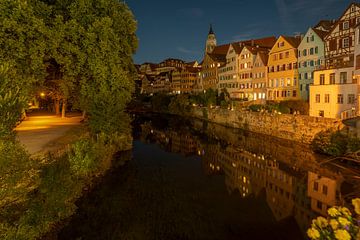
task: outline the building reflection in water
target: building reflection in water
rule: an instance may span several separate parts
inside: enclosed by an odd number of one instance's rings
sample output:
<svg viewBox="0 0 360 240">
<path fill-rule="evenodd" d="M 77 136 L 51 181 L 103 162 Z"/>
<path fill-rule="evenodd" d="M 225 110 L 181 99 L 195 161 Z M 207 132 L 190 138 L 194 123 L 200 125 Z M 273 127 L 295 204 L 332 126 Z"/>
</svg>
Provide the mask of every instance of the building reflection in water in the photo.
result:
<svg viewBox="0 0 360 240">
<path fill-rule="evenodd" d="M 308 147 L 294 142 L 284 141 L 257 134 L 243 132 L 239 130 L 230 129 L 217 125 L 207 124 L 205 128 L 203 123 L 199 121 L 193 123 L 193 129 L 198 130 L 194 133 L 189 133 L 189 129 L 173 128 L 160 130 L 154 129 L 150 123 L 142 124 L 141 141 L 156 143 L 166 150 L 187 156 L 192 155 L 199 155 L 202 161 L 203 171 L 208 175 L 224 175 L 226 187 L 230 194 L 239 194 L 244 198 L 249 196 L 264 197 L 276 220 L 281 221 L 292 216 L 304 234 L 313 219 L 319 215 L 326 216 L 328 207 L 347 203 L 342 195 L 349 195 L 343 185 L 352 185 L 347 183 L 342 172 L 338 169 L 318 165 L 319 156 L 315 156 Z"/>
</svg>

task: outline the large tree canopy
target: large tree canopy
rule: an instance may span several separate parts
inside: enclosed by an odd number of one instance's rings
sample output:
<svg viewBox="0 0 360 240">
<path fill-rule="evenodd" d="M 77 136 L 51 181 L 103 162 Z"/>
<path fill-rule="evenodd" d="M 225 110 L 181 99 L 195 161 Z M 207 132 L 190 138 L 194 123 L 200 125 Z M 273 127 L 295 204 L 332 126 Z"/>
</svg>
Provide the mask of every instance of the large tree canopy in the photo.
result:
<svg viewBox="0 0 360 240">
<path fill-rule="evenodd" d="M 130 100 L 134 85 L 134 79 L 135 71 L 132 60 L 132 56 L 137 47 L 136 28 L 136 21 L 125 3 L 115 0 L 0 0 L 0 43 L 2 47 L 0 51 L 0 65 L 6 64 L 13 68 L 12 88 L 19 89 L 18 94 L 28 94 L 28 90 L 38 86 L 46 87 L 65 104 L 69 102 L 88 113 L 91 129 L 95 132 L 113 132 L 126 130 L 121 122 L 124 118 L 123 113 L 126 103 Z"/>
</svg>

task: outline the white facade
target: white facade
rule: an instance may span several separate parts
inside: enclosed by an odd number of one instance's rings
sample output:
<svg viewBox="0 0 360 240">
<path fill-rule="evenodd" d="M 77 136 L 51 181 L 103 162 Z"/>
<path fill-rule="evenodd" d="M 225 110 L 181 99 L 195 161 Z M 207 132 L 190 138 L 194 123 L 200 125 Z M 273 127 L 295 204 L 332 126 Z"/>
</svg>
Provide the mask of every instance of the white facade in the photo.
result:
<svg viewBox="0 0 360 240">
<path fill-rule="evenodd" d="M 310 86 L 310 116 L 344 119 L 356 116 L 358 105 L 357 101 L 358 97 L 359 87 L 356 80 L 353 76 L 353 67 L 348 68 L 332 69 L 323 70 L 314 72 L 314 85 Z"/>
</svg>

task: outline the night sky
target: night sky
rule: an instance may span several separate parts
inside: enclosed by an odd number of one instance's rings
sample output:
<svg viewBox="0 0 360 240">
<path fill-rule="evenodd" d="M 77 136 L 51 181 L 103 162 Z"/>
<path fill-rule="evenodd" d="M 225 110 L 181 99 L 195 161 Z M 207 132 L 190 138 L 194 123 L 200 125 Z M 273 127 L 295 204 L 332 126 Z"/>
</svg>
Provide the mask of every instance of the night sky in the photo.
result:
<svg viewBox="0 0 360 240">
<path fill-rule="evenodd" d="M 274 35 L 293 35 L 300 32 L 305 33 L 309 27 L 315 25 L 320 19 L 337 19 L 353 0 L 126 0 L 138 22 L 138 29 L 139 47 L 134 58 L 135 63 L 152 62 L 156 63 L 168 58 L 178 58 L 188 61 L 197 60 L 201 62 L 210 23 L 212 23 L 218 41 L 218 45 L 231 42 Z"/>
</svg>

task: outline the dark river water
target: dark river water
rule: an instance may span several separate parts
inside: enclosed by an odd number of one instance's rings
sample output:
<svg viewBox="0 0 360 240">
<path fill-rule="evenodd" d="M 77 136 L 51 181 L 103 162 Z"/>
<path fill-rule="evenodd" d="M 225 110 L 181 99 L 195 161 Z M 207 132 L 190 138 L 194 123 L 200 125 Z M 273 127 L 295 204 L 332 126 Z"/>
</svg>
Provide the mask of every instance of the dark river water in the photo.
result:
<svg viewBox="0 0 360 240">
<path fill-rule="evenodd" d="M 266 136 L 223 127 L 198 121 L 189 121 L 173 117 L 154 116 L 136 116 L 134 122 L 134 147 L 132 153 L 125 153 L 121 158 L 128 157 L 129 161 L 123 166 L 113 168 L 90 193 L 78 201 L 78 212 L 58 235 L 58 239 L 127 239 L 131 240 L 194 239 L 304 239 L 306 230 L 315 216 L 325 215 L 328 207 L 337 204 L 344 204 L 358 194 L 356 184 L 352 179 L 354 173 L 331 165 L 319 164 L 327 159 L 314 155 L 307 146 Z"/>
</svg>

